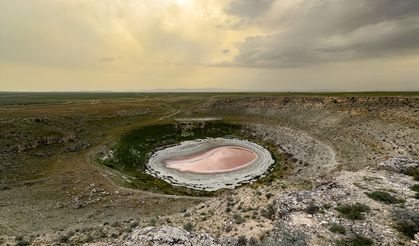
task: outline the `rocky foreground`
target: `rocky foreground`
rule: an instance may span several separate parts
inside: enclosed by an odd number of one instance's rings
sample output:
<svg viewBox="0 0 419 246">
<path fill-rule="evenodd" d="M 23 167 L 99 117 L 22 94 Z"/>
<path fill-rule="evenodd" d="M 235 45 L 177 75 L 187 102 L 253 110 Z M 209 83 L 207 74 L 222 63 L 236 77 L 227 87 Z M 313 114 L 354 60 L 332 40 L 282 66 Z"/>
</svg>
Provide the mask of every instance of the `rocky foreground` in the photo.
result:
<svg viewBox="0 0 419 246">
<path fill-rule="evenodd" d="M 2 238 L 4 244 L 24 245 L 29 242 L 33 245 L 127 245 L 184 245 L 188 246 L 203 245 L 362 245 L 419 245 L 419 215 L 418 184 L 410 174 L 412 168 L 419 168 L 419 161 L 410 159 L 393 158 L 379 164 L 377 169 L 369 168 L 355 172 L 339 170 L 333 178 L 316 180 L 314 187 L 299 188 L 286 179 L 258 189 L 242 188 L 218 198 L 213 199 L 188 209 L 174 216 L 168 216 L 146 221 L 128 220 L 86 228 L 41 235 L 33 235 L 29 237 Z"/>
</svg>

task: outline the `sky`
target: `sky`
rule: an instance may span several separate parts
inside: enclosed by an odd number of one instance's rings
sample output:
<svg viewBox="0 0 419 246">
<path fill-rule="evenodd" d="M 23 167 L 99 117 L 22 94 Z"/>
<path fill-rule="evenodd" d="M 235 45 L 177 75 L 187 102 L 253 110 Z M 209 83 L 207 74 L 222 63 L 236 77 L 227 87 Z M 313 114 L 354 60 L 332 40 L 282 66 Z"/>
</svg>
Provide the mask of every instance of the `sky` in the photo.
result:
<svg viewBox="0 0 419 246">
<path fill-rule="evenodd" d="M 204 0 L 0 0 L 0 91 L 127 91 L 195 89 L 201 90 L 270 91 L 414 91 L 419 91 L 419 0 Z"/>
</svg>

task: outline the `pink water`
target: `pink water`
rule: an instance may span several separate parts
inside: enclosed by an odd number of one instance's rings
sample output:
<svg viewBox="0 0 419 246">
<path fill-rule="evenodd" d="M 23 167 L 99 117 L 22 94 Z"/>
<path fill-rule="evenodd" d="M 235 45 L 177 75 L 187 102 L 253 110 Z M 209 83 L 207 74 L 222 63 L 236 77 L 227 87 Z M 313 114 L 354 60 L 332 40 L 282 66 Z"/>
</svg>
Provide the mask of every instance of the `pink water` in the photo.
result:
<svg viewBox="0 0 419 246">
<path fill-rule="evenodd" d="M 233 146 L 225 146 L 221 147 L 218 147 L 199 153 L 182 157 L 177 159 L 169 159 L 164 161 L 167 167 L 183 172 L 202 173 L 217 173 L 228 172 L 240 169 L 245 167 L 249 165 L 257 158 L 257 154 L 250 150 L 241 147 Z"/>
</svg>

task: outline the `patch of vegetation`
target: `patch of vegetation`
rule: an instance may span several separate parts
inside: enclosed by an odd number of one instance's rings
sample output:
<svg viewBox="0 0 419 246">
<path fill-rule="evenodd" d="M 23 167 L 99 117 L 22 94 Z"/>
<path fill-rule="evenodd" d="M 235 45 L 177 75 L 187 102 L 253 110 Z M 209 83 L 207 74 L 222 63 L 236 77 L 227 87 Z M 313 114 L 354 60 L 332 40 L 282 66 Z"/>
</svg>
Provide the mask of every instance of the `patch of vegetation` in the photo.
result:
<svg viewBox="0 0 419 246">
<path fill-rule="evenodd" d="M 419 178 L 419 168 L 415 167 L 410 168 L 407 172 L 407 174 L 413 177 L 415 181 L 416 179 L 418 182 Z"/>
<path fill-rule="evenodd" d="M 336 242 L 336 245 L 339 246 L 368 246 L 373 245 L 374 241 L 370 239 L 360 235 L 357 235 L 353 237 L 345 240 L 340 240 Z"/>
<path fill-rule="evenodd" d="M 275 211 L 276 212 L 273 204 L 269 204 L 266 208 L 267 209 L 261 209 L 260 214 L 264 217 L 268 219 L 273 220 L 275 215 Z"/>
<path fill-rule="evenodd" d="M 410 189 L 416 192 L 419 192 L 419 184 L 416 184 L 412 186 L 411 185 Z"/>
<path fill-rule="evenodd" d="M 368 197 L 374 200 L 388 204 L 393 204 L 402 203 L 405 201 L 400 199 L 387 192 L 383 191 L 372 191 L 374 192 L 365 193 Z"/>
<path fill-rule="evenodd" d="M 193 230 L 194 226 L 191 222 L 189 222 L 183 225 L 183 229 L 187 230 L 185 231 L 191 232 Z"/>
<path fill-rule="evenodd" d="M 396 229 L 406 236 L 412 239 L 413 239 L 415 234 L 419 232 L 419 212 L 417 211 L 410 210 L 404 209 L 399 209 L 392 211 L 392 217 L 396 224 Z"/>
<path fill-rule="evenodd" d="M 332 232 L 341 234 L 345 234 L 346 232 L 345 226 L 344 228 L 342 225 L 341 225 L 334 223 L 330 225 L 329 230 Z"/>
<path fill-rule="evenodd" d="M 411 185 L 410 189 L 416 192 L 414 197 L 415 199 L 419 199 L 419 184 L 416 184 L 412 186 Z"/>
<path fill-rule="evenodd" d="M 231 227 L 233 226 L 229 225 L 225 228 L 225 232 L 227 232 L 227 233 L 231 232 L 233 228 Z"/>
<path fill-rule="evenodd" d="M 32 244 L 28 241 L 24 240 L 20 241 L 19 240 L 16 244 L 16 246 L 25 246 L 30 245 Z"/>
<path fill-rule="evenodd" d="M 129 223 L 129 227 L 132 229 L 133 229 L 139 226 L 139 223 L 136 221 L 132 221 Z"/>
<path fill-rule="evenodd" d="M 60 235 L 58 239 L 59 242 L 62 243 L 67 243 L 69 241 L 69 237 L 66 235 Z"/>
<path fill-rule="evenodd" d="M 255 189 L 266 184 L 270 184 L 275 181 L 283 178 L 286 173 L 292 171 L 293 163 L 290 157 L 287 153 L 282 153 L 277 151 L 277 147 L 273 144 L 268 142 L 261 142 L 259 139 L 252 136 L 241 135 L 241 137 L 258 144 L 266 148 L 271 154 L 274 163 L 269 171 L 269 174 L 264 177 L 259 178 L 258 180 L 254 182 L 249 186 Z M 267 198 L 269 199 L 270 197 L 268 194 Z M 262 195 L 261 193 L 257 195 Z"/>
<path fill-rule="evenodd" d="M 305 212 L 309 214 L 315 214 L 320 212 L 320 207 L 313 204 L 311 204 L 305 208 Z"/>
<path fill-rule="evenodd" d="M 149 226 L 154 226 L 152 227 L 156 226 L 157 222 L 157 220 L 153 218 L 153 220 L 152 218 L 149 222 Z"/>
<path fill-rule="evenodd" d="M 308 237 L 303 231 L 299 230 L 292 229 L 281 226 L 280 226 L 275 229 L 274 235 L 276 236 L 264 238 L 260 243 L 260 245 L 265 246 L 304 246 L 309 245 L 308 242 Z"/>
<path fill-rule="evenodd" d="M 93 236 L 89 234 L 90 235 L 88 235 L 81 241 L 84 243 L 90 243 L 94 241 L 94 237 Z"/>
<path fill-rule="evenodd" d="M 238 237 L 238 239 L 237 246 L 246 246 L 247 244 L 247 240 L 246 236 L 242 235 Z"/>
<path fill-rule="evenodd" d="M 374 182 L 378 180 L 380 180 L 383 178 L 373 177 L 367 176 L 363 176 L 363 180 L 369 182 Z"/>
<path fill-rule="evenodd" d="M 25 240 L 23 236 L 20 235 L 15 237 L 16 242 L 16 246 L 26 246 L 32 244 L 29 241 Z"/>
<path fill-rule="evenodd" d="M 336 209 L 342 216 L 348 219 L 353 220 L 361 220 L 365 218 L 364 213 L 369 211 L 371 209 L 366 205 L 358 203 L 354 203 L 356 204 L 351 204 L 339 205 Z"/>
<path fill-rule="evenodd" d="M 234 214 L 233 217 L 234 223 L 239 224 L 241 224 L 245 222 L 245 220 L 242 216 L 238 214 Z"/>
<path fill-rule="evenodd" d="M 254 237 L 252 236 L 248 241 L 248 245 L 251 246 L 257 246 L 258 244 L 258 240 Z"/>
</svg>

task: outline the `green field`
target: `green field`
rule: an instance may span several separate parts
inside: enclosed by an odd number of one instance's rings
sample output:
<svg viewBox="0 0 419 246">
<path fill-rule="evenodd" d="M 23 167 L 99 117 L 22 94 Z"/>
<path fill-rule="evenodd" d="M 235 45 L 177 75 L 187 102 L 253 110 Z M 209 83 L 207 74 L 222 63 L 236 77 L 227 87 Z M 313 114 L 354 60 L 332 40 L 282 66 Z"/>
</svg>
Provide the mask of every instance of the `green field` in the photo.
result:
<svg viewBox="0 0 419 246">
<path fill-rule="evenodd" d="M 128 100 L 163 98 L 168 96 L 173 97 L 182 97 L 186 96 L 191 97 L 204 97 L 219 96 L 230 97 L 253 96 L 322 96 L 345 97 L 379 96 L 383 97 L 412 96 L 419 96 L 419 91 L 382 92 L 376 91 L 378 92 L 213 92 L 178 92 L 174 93 L 160 92 L 0 92 L 0 105 L 30 105 L 86 101 L 97 100 L 109 100 L 113 101 Z"/>
</svg>

